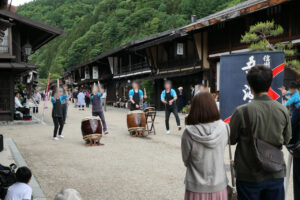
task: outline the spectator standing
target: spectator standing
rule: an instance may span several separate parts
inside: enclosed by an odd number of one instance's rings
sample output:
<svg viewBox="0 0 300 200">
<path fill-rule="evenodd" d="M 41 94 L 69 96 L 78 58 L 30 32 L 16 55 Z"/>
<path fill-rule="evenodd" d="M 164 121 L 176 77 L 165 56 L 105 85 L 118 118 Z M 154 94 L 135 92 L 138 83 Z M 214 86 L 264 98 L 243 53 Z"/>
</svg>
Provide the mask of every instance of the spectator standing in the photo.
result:
<svg viewBox="0 0 300 200">
<path fill-rule="evenodd" d="M 288 97 L 290 98 L 286 101 L 285 105 L 291 107 L 290 109 L 292 112 L 291 124 L 292 126 L 292 138 L 290 142 L 291 146 L 296 146 L 299 144 L 300 140 L 300 97 L 298 88 L 299 88 L 298 84 L 296 82 L 292 82 L 287 93 L 285 89 L 282 89 L 282 94 L 283 92 L 284 97 Z M 294 195 L 294 199 L 296 200 L 300 199 L 300 190 L 299 192 L 300 184 L 300 173 L 299 168 L 300 170 L 300 158 L 295 156 L 293 156 L 293 177 Z"/>
<path fill-rule="evenodd" d="M 29 168 L 25 167 L 21 167 L 17 170 L 16 174 L 16 178 L 17 182 L 9 187 L 6 195 L 5 200 L 31 200 L 32 198 L 32 190 L 30 186 L 28 185 L 31 179 L 32 175 L 32 174 Z"/>
<path fill-rule="evenodd" d="M 38 113 L 38 106 L 41 100 L 41 95 L 38 90 L 36 90 L 33 96 L 33 100 L 34 100 L 36 105 L 35 106 L 34 108 L 33 106 L 33 113 Z"/>
<path fill-rule="evenodd" d="M 77 106 L 77 102 L 78 92 L 76 88 L 73 90 L 74 107 L 76 108 Z"/>
<path fill-rule="evenodd" d="M 86 106 L 85 99 L 85 94 L 84 94 L 82 89 L 80 89 L 80 92 L 79 92 L 77 97 L 78 101 L 77 106 L 78 104 L 79 110 L 84 110 L 85 104 Z"/>
<path fill-rule="evenodd" d="M 105 89 L 103 88 L 102 87 L 100 91 L 101 93 L 101 98 L 102 108 L 103 106 L 105 113 L 106 111 L 106 105 L 107 93 Z"/>
<path fill-rule="evenodd" d="M 225 123 L 220 119 L 220 115 L 214 99 L 211 94 L 207 92 L 202 93 L 198 93 L 193 99 L 190 112 L 186 119 L 186 127 L 182 137 L 181 146 L 183 162 L 187 169 L 186 172 L 185 183 L 186 187 L 185 200 L 206 200 L 210 199 L 215 200 L 228 200 L 227 187 L 227 182 L 226 171 L 224 161 L 224 152 L 228 142 L 228 133 L 229 129 Z"/>
<path fill-rule="evenodd" d="M 273 77 L 272 71 L 270 68 L 263 66 L 255 66 L 247 73 L 247 80 L 254 95 L 254 99 L 246 105 L 238 107 L 232 116 L 230 124 L 231 130 L 231 137 L 230 135 L 231 144 L 237 144 L 235 155 L 235 166 L 237 181 L 237 186 L 238 198 L 242 200 L 285 200 L 284 182 L 284 178 L 286 174 L 286 168 L 283 159 L 280 157 L 281 168 L 277 170 L 268 170 L 262 167 L 265 162 L 271 161 L 265 158 L 261 161 L 257 159 L 257 151 L 254 149 L 255 145 L 254 141 L 260 141 L 268 144 L 274 148 L 279 152 L 283 145 L 288 144 L 291 137 L 291 125 L 289 115 L 287 109 L 281 104 L 271 99 L 268 95 L 268 91 L 271 85 Z"/>
<path fill-rule="evenodd" d="M 178 112 L 182 112 L 182 110 L 185 106 L 186 104 L 186 100 L 185 96 L 183 92 L 183 87 L 179 87 L 178 90 L 179 91 L 178 95 L 177 104 L 178 108 Z"/>
<path fill-rule="evenodd" d="M 86 89 L 85 98 L 86 107 L 89 108 L 90 102 L 90 92 L 91 91 L 87 90 Z"/>
<path fill-rule="evenodd" d="M 195 94 L 195 88 L 192 84 L 190 87 L 191 93 L 191 100 L 192 100 Z"/>
<path fill-rule="evenodd" d="M 26 104 L 27 100 L 27 96 L 28 96 L 26 87 L 21 91 L 21 95 L 23 100 L 22 101 L 22 105 Z"/>
<path fill-rule="evenodd" d="M 195 94 L 203 92 L 206 92 L 207 90 L 207 88 L 202 84 L 198 84 L 197 86 L 196 84 Z"/>
</svg>

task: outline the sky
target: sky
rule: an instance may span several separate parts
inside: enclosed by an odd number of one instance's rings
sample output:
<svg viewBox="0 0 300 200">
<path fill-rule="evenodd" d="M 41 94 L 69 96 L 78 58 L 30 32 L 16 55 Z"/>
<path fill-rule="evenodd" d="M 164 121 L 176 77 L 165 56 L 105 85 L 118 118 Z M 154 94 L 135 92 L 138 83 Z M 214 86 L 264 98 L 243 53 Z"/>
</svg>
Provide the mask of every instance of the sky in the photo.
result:
<svg viewBox="0 0 300 200">
<path fill-rule="evenodd" d="M 12 0 L 12 5 L 13 5 L 17 6 L 25 3 L 28 2 L 33 1 L 31 0 Z M 9 4 L 11 0 L 8 0 Z"/>
</svg>

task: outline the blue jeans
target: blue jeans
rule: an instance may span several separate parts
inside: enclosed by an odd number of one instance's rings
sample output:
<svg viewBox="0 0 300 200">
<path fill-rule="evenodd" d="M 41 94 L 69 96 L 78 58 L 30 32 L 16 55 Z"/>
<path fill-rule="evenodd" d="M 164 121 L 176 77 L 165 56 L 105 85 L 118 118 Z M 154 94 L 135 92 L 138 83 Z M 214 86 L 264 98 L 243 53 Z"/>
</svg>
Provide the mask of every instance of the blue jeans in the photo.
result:
<svg viewBox="0 0 300 200">
<path fill-rule="evenodd" d="M 284 200 L 285 198 L 284 183 L 284 179 L 282 178 L 280 179 L 271 179 L 256 183 L 257 182 L 251 182 L 241 181 L 237 180 L 237 184 L 238 200 Z"/>
</svg>

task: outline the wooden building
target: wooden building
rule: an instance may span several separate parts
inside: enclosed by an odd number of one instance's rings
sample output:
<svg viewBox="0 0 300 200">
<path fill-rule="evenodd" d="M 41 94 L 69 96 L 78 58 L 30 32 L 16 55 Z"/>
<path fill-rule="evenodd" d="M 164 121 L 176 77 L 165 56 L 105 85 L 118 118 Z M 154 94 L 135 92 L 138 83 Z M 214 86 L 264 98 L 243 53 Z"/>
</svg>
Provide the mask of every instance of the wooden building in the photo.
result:
<svg viewBox="0 0 300 200">
<path fill-rule="evenodd" d="M 8 121 L 13 120 L 15 110 L 14 107 L 14 90 L 15 84 L 24 73 L 28 71 L 37 70 L 39 66 L 27 63 L 29 55 L 51 40 L 63 33 L 63 31 L 30 19 L 24 17 L 14 13 L 6 9 L 2 9 L 0 12 L 0 121 Z"/>
<path fill-rule="evenodd" d="M 204 18 L 184 27 L 185 30 L 190 34 L 200 34 L 207 35 L 207 46 L 206 53 L 210 68 L 210 85 L 213 91 L 219 90 L 219 78 L 220 56 L 235 53 L 249 52 L 248 45 L 240 42 L 242 35 L 249 30 L 249 27 L 257 23 L 269 20 L 270 21 L 274 20 L 275 23 L 281 25 L 284 30 L 283 34 L 275 38 L 271 39 L 271 43 L 280 42 L 292 42 L 295 48 L 299 51 L 300 39 L 300 24 L 297 22 L 300 16 L 298 11 L 300 8 L 300 1 L 294 0 L 253 0 L 251 1 L 247 1 L 212 15 Z M 286 80 L 295 79 L 295 74 L 289 70 L 285 71 Z M 295 58 L 300 58 L 298 53 Z"/>
<path fill-rule="evenodd" d="M 152 80 L 155 93 L 152 97 L 154 103 L 157 108 L 161 108 L 160 97 L 164 80 L 168 79 L 172 81 L 174 88 L 182 86 L 186 95 L 189 96 L 190 92 L 190 85 L 204 84 L 210 88 L 212 92 L 219 91 L 219 68 L 220 56 L 229 54 L 249 51 L 246 45 L 240 43 L 241 37 L 248 30 L 250 26 L 260 21 L 273 20 L 278 24 L 282 25 L 285 31 L 284 34 L 270 41 L 275 42 L 280 41 L 284 42 L 291 41 L 297 49 L 300 44 L 300 24 L 296 22 L 300 17 L 298 10 L 300 9 L 300 1 L 294 0 L 250 0 L 201 19 L 197 20 L 186 26 L 156 34 L 149 37 L 134 41 L 109 52 L 102 54 L 88 62 L 79 65 L 72 68 L 68 74 L 72 74 L 72 78 L 81 86 L 81 83 L 98 81 L 98 79 L 87 79 L 84 74 L 86 67 L 91 71 L 93 66 L 98 66 L 99 79 L 108 89 L 108 101 L 115 101 L 117 96 L 126 98 L 132 80 Z M 287 71 L 287 79 L 294 79 L 293 74 Z"/>
</svg>

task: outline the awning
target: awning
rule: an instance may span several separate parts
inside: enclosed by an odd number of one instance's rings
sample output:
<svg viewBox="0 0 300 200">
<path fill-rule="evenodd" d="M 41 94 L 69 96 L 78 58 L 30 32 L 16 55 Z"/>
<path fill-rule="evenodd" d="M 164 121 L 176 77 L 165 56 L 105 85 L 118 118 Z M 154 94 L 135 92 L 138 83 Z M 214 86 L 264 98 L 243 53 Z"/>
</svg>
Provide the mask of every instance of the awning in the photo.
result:
<svg viewBox="0 0 300 200">
<path fill-rule="evenodd" d="M 5 69 L 22 70 L 35 70 L 39 68 L 39 66 L 27 63 L 23 63 L 7 62 L 0 62 L 0 69 Z"/>
</svg>

